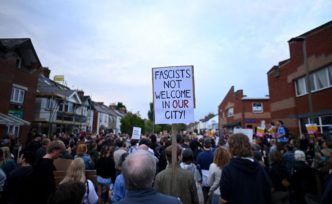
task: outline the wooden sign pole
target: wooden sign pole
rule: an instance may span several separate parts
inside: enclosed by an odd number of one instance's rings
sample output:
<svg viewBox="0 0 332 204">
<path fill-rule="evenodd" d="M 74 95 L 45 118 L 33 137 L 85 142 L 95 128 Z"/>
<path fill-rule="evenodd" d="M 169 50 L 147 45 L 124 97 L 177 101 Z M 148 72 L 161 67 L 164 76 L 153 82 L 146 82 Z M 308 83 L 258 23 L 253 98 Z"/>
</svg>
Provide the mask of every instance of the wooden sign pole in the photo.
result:
<svg viewBox="0 0 332 204">
<path fill-rule="evenodd" d="M 177 172 L 178 159 L 177 156 L 177 145 L 176 136 L 177 132 L 176 129 L 176 125 L 174 124 L 172 124 L 172 157 L 172 171 L 171 186 L 171 190 L 173 193 L 177 193 L 175 192 L 173 192 L 176 188 Z"/>
<path fill-rule="evenodd" d="M 172 134 L 171 132 L 172 136 L 172 166 L 173 172 L 174 172 L 177 165 L 177 145 L 176 136 L 177 132 L 176 129 L 176 125 L 174 124 L 172 124 Z"/>
</svg>

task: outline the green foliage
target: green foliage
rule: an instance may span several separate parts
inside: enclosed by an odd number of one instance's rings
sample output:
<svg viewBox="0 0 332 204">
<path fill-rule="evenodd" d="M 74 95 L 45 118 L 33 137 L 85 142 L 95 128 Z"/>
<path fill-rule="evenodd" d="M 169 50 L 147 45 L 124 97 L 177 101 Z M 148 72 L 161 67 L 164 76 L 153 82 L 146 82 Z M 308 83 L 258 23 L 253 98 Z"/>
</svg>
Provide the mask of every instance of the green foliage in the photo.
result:
<svg viewBox="0 0 332 204">
<path fill-rule="evenodd" d="M 122 102 L 118 102 L 115 108 L 117 109 L 115 110 L 119 110 L 118 111 L 126 113 L 126 108 L 125 104 L 124 106 Z"/>
<path fill-rule="evenodd" d="M 155 132 L 154 131 L 154 125 L 152 121 L 150 120 L 145 120 L 145 133 L 147 134 Z"/>
<path fill-rule="evenodd" d="M 163 124 L 159 124 L 154 126 L 154 132 L 158 134 L 159 134 L 159 133 L 164 131 L 171 132 L 172 128 L 172 127 L 171 125 Z"/>
<path fill-rule="evenodd" d="M 177 124 L 177 128 L 176 126 L 177 131 L 182 131 L 186 130 L 187 126 L 186 124 Z"/>
<path fill-rule="evenodd" d="M 121 126 L 120 128 L 122 133 L 126 133 L 130 135 L 132 135 L 133 126 L 134 127 L 138 127 L 142 128 L 142 133 L 145 133 L 145 127 L 144 120 L 137 115 L 130 112 L 128 112 L 121 120 Z"/>
<path fill-rule="evenodd" d="M 154 122 L 154 105 L 152 101 L 150 104 L 149 102 L 150 110 L 148 112 L 148 119 L 153 122 Z"/>
</svg>

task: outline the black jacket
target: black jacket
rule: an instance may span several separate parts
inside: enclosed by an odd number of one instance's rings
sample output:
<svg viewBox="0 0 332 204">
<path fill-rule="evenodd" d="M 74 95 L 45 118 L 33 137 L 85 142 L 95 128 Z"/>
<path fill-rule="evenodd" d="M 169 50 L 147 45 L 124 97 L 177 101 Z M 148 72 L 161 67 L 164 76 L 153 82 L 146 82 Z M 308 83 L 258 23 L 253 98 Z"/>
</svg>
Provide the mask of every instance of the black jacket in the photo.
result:
<svg viewBox="0 0 332 204">
<path fill-rule="evenodd" d="M 232 158 L 227 166 L 225 166 L 222 172 L 221 180 L 220 185 L 220 189 L 221 197 L 229 203 L 244 204 L 252 203 L 259 204 L 266 204 L 270 203 L 271 199 L 271 182 L 266 172 L 262 166 L 258 162 L 254 161 L 244 158 Z"/>
</svg>

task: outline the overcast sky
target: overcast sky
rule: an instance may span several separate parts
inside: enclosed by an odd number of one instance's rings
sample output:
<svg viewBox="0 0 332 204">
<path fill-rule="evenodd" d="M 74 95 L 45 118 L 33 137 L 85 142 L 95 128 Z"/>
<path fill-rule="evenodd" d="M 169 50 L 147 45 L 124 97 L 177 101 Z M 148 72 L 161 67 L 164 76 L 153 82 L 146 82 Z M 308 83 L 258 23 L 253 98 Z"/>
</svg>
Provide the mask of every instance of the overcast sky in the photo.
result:
<svg viewBox="0 0 332 204">
<path fill-rule="evenodd" d="M 51 69 L 51 75 L 65 75 L 66 82 L 70 88 L 81 89 L 95 101 L 102 101 L 107 105 L 114 102 L 123 102 L 129 111 L 135 112 L 139 111 L 143 118 L 147 118 L 147 112 L 152 98 L 152 67 L 180 65 L 194 65 L 196 102 L 195 119 L 199 120 L 210 112 L 217 113 L 218 106 L 232 85 L 237 89 L 243 89 L 247 97 L 263 97 L 268 94 L 267 73 L 272 66 L 289 57 L 288 40 L 332 20 L 332 0 L 326 0 L 199 0 L 69 0 L 0 0 L 0 38 L 31 38 L 42 65 Z"/>
</svg>

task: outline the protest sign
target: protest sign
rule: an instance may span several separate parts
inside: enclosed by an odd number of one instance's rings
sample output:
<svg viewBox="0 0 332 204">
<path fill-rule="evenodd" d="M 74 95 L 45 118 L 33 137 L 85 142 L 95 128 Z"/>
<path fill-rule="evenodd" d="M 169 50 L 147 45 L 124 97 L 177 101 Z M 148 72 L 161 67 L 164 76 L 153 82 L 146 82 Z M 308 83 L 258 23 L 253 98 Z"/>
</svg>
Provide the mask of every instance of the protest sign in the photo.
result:
<svg viewBox="0 0 332 204">
<path fill-rule="evenodd" d="M 155 120 L 155 124 L 170 124 L 189 123 L 194 121 L 194 109 L 195 105 L 194 92 L 194 73 L 193 66 L 174 66 L 172 67 L 158 67 L 152 69 L 153 89 L 154 116 Z"/>
<path fill-rule="evenodd" d="M 254 130 L 250 129 L 234 128 L 233 132 L 234 134 L 241 133 L 245 135 L 249 138 L 249 142 L 251 143 L 253 142 L 252 137 L 253 139 L 253 131 Z"/>
<path fill-rule="evenodd" d="M 264 137 L 265 129 L 266 128 L 258 127 L 257 126 L 256 135 L 258 137 Z"/>
<path fill-rule="evenodd" d="M 308 134 L 314 134 L 318 132 L 318 129 L 317 124 L 306 124 L 306 127 Z"/>
<path fill-rule="evenodd" d="M 141 136 L 141 128 L 139 127 L 133 127 L 132 138 L 131 139 L 139 140 Z"/>
</svg>

